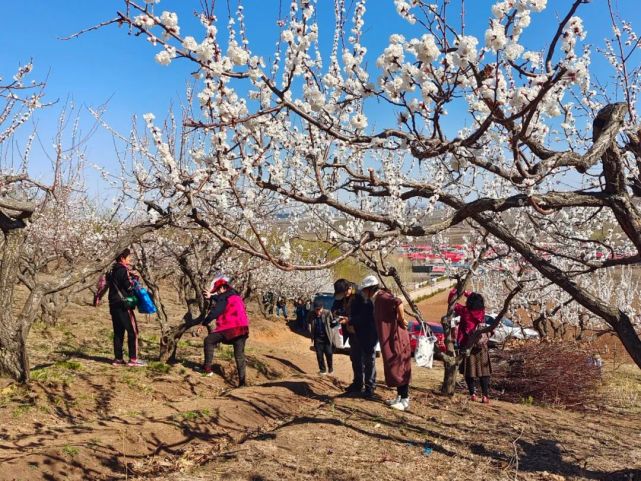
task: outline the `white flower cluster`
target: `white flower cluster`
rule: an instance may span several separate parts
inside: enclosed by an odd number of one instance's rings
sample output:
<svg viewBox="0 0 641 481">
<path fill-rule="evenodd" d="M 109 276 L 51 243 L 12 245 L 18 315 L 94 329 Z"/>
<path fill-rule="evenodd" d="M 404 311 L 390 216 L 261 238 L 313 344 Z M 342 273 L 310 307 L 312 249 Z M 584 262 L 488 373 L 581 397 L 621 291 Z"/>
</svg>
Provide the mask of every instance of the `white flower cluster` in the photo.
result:
<svg viewBox="0 0 641 481">
<path fill-rule="evenodd" d="M 168 66 L 171 62 L 176 56 L 176 50 L 173 46 L 166 45 L 163 50 L 156 54 L 155 59 L 158 63 L 164 66 Z"/>
<path fill-rule="evenodd" d="M 568 54 L 574 50 L 578 38 L 579 39 L 584 40 L 587 33 L 584 29 L 582 18 L 575 16 L 571 18 L 563 32 L 562 39 L 562 50 Z"/>
<path fill-rule="evenodd" d="M 398 14 L 412 25 L 416 23 L 416 18 L 411 12 L 411 7 L 418 3 L 417 1 L 413 0 L 410 1 L 406 0 L 393 0 Z"/>
<path fill-rule="evenodd" d="M 453 53 L 448 55 L 451 59 L 453 64 L 461 68 L 465 68 L 470 64 L 476 64 L 478 57 L 477 44 L 478 46 L 478 39 L 473 36 L 464 36 L 459 36 L 457 43 L 457 50 Z"/>
<path fill-rule="evenodd" d="M 414 39 L 410 40 L 407 50 L 414 54 L 419 61 L 426 64 L 430 64 L 436 61 L 442 53 L 436 44 L 434 36 L 430 34 L 425 34 L 419 39 Z"/>
<path fill-rule="evenodd" d="M 163 11 L 160 17 L 159 22 L 161 24 L 167 29 L 168 34 L 176 35 L 176 36 L 180 35 L 180 28 L 178 22 L 178 17 L 176 13 L 168 11 Z"/>
</svg>

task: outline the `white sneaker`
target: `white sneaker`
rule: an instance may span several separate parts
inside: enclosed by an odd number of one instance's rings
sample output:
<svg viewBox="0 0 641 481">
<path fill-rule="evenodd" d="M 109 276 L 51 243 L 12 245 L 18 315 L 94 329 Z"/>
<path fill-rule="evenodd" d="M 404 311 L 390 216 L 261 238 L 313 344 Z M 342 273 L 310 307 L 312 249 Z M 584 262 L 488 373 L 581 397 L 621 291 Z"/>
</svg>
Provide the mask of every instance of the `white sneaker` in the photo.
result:
<svg viewBox="0 0 641 481">
<path fill-rule="evenodd" d="M 391 406 L 400 402 L 401 401 L 401 397 L 402 396 L 398 395 L 394 398 L 389 400 L 386 400 L 385 403 L 389 406 Z"/>
<path fill-rule="evenodd" d="M 404 399 L 400 399 L 400 401 L 390 406 L 393 409 L 401 411 L 405 411 L 409 409 L 409 398 L 402 398 Z"/>
</svg>

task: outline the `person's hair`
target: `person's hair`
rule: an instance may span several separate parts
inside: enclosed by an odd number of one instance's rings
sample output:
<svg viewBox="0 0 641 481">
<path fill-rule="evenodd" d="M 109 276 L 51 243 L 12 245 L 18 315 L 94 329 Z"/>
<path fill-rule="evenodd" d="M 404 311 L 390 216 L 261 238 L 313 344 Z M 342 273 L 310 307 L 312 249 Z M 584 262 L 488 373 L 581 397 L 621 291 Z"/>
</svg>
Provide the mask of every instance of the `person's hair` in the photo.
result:
<svg viewBox="0 0 641 481">
<path fill-rule="evenodd" d="M 341 293 L 345 292 L 351 287 L 352 283 L 343 278 L 341 278 L 334 282 L 334 289 L 335 293 Z"/>
<path fill-rule="evenodd" d="M 129 248 L 125 248 L 122 252 L 117 255 L 115 259 L 116 261 L 120 261 L 120 260 L 128 257 L 131 255 L 131 251 Z"/>
<path fill-rule="evenodd" d="M 362 291 L 366 291 L 374 293 L 381 289 L 386 290 L 388 289 L 382 288 L 381 287 L 381 286 L 377 284 L 378 285 L 369 286 L 362 289 Z"/>
<path fill-rule="evenodd" d="M 478 310 L 485 309 L 483 296 L 481 294 L 474 292 L 468 297 L 466 303 L 466 307 L 470 310 Z"/>
</svg>

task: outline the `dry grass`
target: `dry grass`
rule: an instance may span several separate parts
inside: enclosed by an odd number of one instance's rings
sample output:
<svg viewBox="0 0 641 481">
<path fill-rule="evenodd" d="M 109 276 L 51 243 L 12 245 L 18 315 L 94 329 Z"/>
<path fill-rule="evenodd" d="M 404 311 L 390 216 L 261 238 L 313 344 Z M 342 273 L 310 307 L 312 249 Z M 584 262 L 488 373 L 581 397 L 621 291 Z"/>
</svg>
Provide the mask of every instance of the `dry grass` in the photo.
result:
<svg viewBox="0 0 641 481">
<path fill-rule="evenodd" d="M 614 410 L 634 415 L 635 414 L 641 415 L 641 370 L 635 365 L 628 364 L 619 367 L 609 372 L 605 376 L 606 383 L 603 394 L 607 400 L 608 407 Z"/>
</svg>

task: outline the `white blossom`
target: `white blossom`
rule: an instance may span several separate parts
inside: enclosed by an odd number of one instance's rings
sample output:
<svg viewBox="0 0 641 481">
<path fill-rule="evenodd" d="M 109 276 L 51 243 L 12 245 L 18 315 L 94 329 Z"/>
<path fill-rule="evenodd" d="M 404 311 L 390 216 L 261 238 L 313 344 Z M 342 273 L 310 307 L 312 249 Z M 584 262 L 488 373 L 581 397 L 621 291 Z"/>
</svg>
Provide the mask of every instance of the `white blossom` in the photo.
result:
<svg viewBox="0 0 641 481">
<path fill-rule="evenodd" d="M 350 122 L 355 129 L 360 130 L 364 129 L 368 126 L 367 117 L 361 113 L 358 113 L 352 117 Z"/>
</svg>

